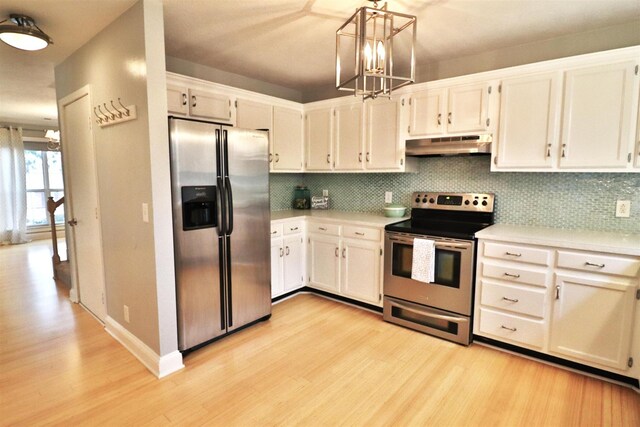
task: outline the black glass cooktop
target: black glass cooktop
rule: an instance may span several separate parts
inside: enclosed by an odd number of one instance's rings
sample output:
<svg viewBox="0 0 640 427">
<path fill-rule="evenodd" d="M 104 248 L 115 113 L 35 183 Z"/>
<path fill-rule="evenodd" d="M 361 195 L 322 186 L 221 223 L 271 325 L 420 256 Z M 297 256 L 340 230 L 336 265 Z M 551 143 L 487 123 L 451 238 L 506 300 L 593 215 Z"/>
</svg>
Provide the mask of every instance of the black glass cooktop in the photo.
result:
<svg viewBox="0 0 640 427">
<path fill-rule="evenodd" d="M 431 220 L 427 221 L 415 220 L 410 219 L 400 222 L 387 225 L 384 230 L 406 233 L 463 239 L 469 240 L 474 238 L 475 233 L 492 224 L 485 223 L 471 223 Z"/>
</svg>

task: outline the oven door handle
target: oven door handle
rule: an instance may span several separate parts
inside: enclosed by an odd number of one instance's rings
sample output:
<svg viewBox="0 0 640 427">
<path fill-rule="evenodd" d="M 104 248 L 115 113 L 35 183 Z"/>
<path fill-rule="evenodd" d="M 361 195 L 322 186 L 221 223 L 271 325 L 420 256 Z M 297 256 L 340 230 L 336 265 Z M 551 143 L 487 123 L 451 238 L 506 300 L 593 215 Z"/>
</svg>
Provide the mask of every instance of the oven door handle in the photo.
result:
<svg viewBox="0 0 640 427">
<path fill-rule="evenodd" d="M 459 323 L 467 322 L 468 320 L 462 317 L 456 317 L 443 315 L 430 312 L 421 311 L 393 301 L 391 304 L 398 307 L 408 311 L 416 314 L 429 316 L 432 317 L 443 320 L 451 321 Z"/>
<path fill-rule="evenodd" d="M 440 242 L 436 241 L 435 246 L 436 248 L 449 249 L 466 250 L 471 248 L 471 244 L 465 245 L 458 245 L 445 242 Z M 396 242 L 406 244 L 413 247 L 413 238 L 409 238 L 387 237 L 392 242 Z"/>
<path fill-rule="evenodd" d="M 453 245 L 445 243 L 437 243 L 436 241 L 435 247 L 438 248 L 456 249 L 461 250 L 466 250 L 471 248 L 469 246 Z"/>
</svg>

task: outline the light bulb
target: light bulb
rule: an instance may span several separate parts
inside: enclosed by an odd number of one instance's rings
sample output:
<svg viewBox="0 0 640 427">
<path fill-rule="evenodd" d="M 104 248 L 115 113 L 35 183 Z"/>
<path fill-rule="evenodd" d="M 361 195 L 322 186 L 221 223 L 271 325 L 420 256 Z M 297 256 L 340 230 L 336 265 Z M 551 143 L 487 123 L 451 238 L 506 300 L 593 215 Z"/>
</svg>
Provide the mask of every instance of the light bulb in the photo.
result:
<svg viewBox="0 0 640 427">
<path fill-rule="evenodd" d="M 383 70 L 384 68 L 385 54 L 385 49 L 384 44 L 380 40 L 377 45 L 376 53 L 377 59 L 377 67 L 379 70 Z"/>
<path fill-rule="evenodd" d="M 372 55 L 372 49 L 370 43 L 367 41 L 365 45 L 364 51 L 365 65 L 366 71 L 370 71 L 372 68 L 372 64 L 373 60 Z"/>
</svg>

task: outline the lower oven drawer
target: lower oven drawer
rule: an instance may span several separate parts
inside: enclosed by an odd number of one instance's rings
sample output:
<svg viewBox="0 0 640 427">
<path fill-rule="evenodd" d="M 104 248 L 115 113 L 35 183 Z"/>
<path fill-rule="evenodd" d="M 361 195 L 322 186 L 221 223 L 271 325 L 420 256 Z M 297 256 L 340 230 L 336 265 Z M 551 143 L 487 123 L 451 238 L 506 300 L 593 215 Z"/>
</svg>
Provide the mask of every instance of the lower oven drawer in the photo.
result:
<svg viewBox="0 0 640 427">
<path fill-rule="evenodd" d="M 383 319 L 389 322 L 445 339 L 451 341 L 465 345 L 469 345 L 471 336 L 470 331 L 470 319 L 464 316 L 459 315 L 386 296 L 385 295 L 383 307 Z"/>
<path fill-rule="evenodd" d="M 482 334 L 491 337 L 500 339 L 502 341 L 511 341 L 522 344 L 526 344 L 533 347 L 542 348 L 544 339 L 544 322 L 524 318 L 519 316 L 496 312 L 485 308 L 480 308 L 480 314 L 479 325 L 479 329 Z"/>
</svg>

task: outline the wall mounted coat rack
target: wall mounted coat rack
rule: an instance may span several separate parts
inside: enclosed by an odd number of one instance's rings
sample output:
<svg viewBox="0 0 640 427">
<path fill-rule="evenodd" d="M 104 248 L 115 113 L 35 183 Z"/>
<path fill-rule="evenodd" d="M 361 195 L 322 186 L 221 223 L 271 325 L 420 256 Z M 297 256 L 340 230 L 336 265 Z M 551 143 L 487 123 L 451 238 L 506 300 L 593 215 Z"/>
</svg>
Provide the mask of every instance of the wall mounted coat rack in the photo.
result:
<svg viewBox="0 0 640 427">
<path fill-rule="evenodd" d="M 113 100 L 110 101 L 111 107 L 107 106 L 106 102 L 93 107 L 94 113 L 96 117 L 96 123 L 101 127 L 108 126 L 136 119 L 137 118 L 136 111 L 136 106 L 132 105 L 125 107 L 119 97 L 117 103 L 118 101 L 119 106 L 115 105 Z"/>
</svg>

